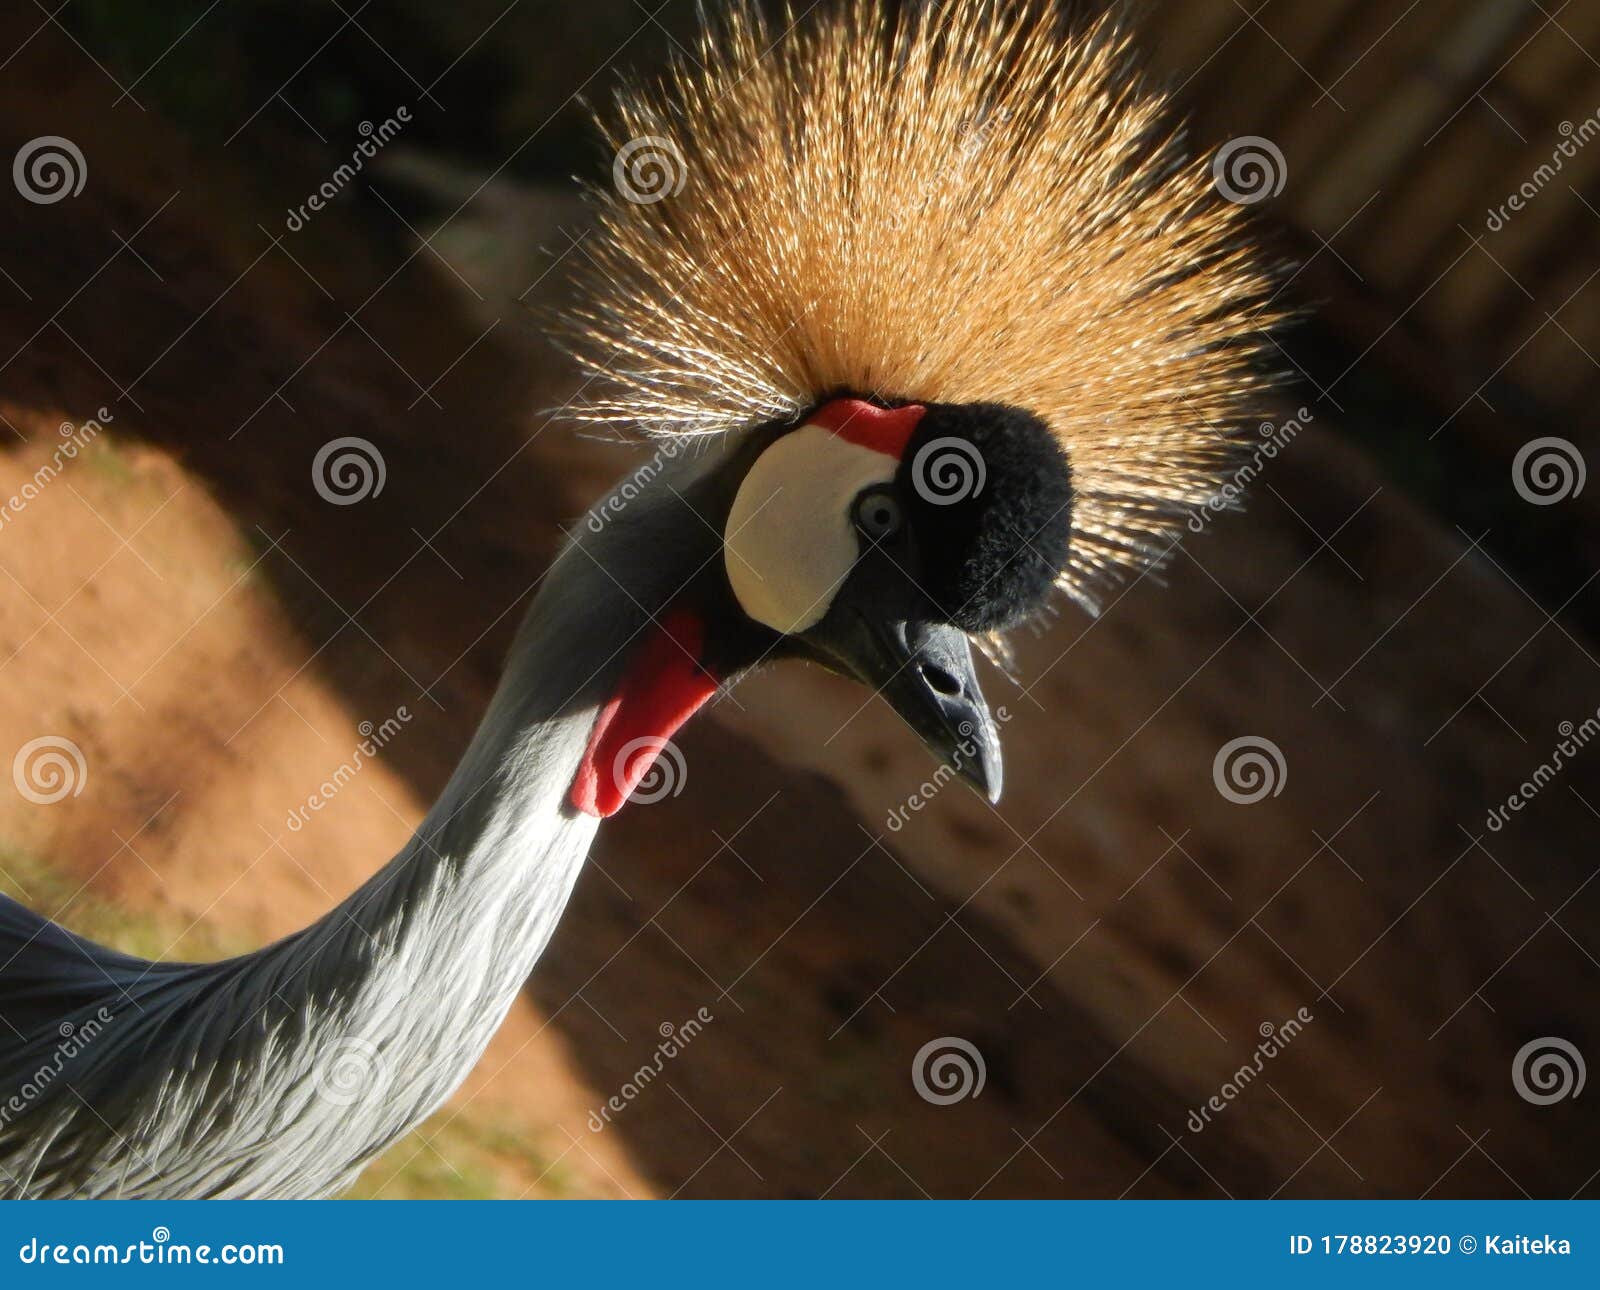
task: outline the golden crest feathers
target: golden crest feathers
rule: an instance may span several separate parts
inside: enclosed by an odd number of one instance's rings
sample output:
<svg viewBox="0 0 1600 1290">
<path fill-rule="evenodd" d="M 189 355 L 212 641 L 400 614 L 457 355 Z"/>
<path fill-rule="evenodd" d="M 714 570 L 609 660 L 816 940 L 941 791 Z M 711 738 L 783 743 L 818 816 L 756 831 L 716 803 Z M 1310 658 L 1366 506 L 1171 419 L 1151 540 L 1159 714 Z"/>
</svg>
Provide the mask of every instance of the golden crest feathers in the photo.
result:
<svg viewBox="0 0 1600 1290">
<path fill-rule="evenodd" d="M 1234 428 L 1258 415 L 1273 282 L 1243 236 L 1243 212 L 1216 194 L 1207 165 L 1187 160 L 1164 103 L 1141 79 L 1126 36 L 1110 18 L 1072 30 L 1046 0 L 957 0 L 936 6 L 841 0 L 778 30 L 743 0 L 658 87 L 625 93 L 606 129 L 615 158 L 612 188 L 597 192 L 598 219 L 567 330 L 590 379 L 578 416 L 657 432 L 714 433 L 797 416 L 840 391 L 883 400 L 1008 403 L 1036 412 L 1061 439 L 1074 473 L 1074 533 L 1060 585 L 1087 605 L 1103 576 L 1158 554 L 1178 515 L 1213 496 Z"/>
</svg>

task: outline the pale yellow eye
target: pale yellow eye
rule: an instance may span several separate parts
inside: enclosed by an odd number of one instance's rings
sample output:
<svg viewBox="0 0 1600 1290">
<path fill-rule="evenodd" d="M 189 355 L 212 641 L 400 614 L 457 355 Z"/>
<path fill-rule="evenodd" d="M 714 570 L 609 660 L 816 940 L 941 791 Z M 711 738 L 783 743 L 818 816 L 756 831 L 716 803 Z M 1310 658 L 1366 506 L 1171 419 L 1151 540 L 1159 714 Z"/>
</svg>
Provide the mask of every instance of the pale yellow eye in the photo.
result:
<svg viewBox="0 0 1600 1290">
<path fill-rule="evenodd" d="M 730 511 L 725 531 L 724 558 L 730 585 L 742 609 L 753 619 L 785 634 L 800 633 L 822 619 L 861 552 L 857 500 L 865 491 L 889 484 L 898 463 L 885 454 L 851 443 L 818 426 L 807 425 L 779 438 L 759 456 L 743 480 Z"/>
</svg>

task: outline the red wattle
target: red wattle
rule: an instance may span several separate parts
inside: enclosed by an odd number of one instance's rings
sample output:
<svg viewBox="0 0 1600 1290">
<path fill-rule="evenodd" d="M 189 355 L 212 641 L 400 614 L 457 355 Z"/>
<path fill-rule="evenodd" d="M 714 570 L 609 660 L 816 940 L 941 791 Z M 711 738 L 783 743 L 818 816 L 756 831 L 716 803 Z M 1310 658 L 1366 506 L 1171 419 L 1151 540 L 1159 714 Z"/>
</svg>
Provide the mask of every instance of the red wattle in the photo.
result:
<svg viewBox="0 0 1600 1290">
<path fill-rule="evenodd" d="M 612 697 L 599 712 L 587 748 L 569 791 L 569 802 L 577 811 L 603 818 L 614 814 L 633 793 L 670 738 L 714 693 L 719 681 L 699 663 L 705 627 L 698 615 L 677 608 L 652 625 L 630 661 Z"/>
<path fill-rule="evenodd" d="M 824 405 L 808 419 L 808 423 L 819 426 L 850 442 L 898 459 L 902 457 L 907 444 L 926 410 L 925 406 L 914 404 L 888 410 L 855 398 L 839 398 Z"/>
</svg>

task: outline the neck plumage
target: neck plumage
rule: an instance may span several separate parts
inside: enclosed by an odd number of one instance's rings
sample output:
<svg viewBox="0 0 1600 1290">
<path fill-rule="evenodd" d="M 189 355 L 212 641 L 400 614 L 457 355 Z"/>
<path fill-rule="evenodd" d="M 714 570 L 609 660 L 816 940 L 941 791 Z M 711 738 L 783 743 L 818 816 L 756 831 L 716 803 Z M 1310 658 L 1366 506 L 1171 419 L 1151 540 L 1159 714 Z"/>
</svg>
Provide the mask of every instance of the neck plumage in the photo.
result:
<svg viewBox="0 0 1600 1290">
<path fill-rule="evenodd" d="M 470 1072 L 550 939 L 592 842 L 597 820 L 573 810 L 566 800 L 598 711 L 618 683 L 636 637 L 690 575 L 703 549 L 677 507 L 639 499 L 613 521 L 567 544 L 517 635 L 504 676 L 473 740 L 438 800 L 405 848 L 349 898 L 312 926 L 250 955 L 209 965 L 146 963 L 96 946 L 0 897 L 0 1014 L 29 1038 L 16 1050 L 0 1039 L 0 1100 L 49 1065 L 54 1079 L 29 1113 L 0 1119 L 0 1194 L 29 1196 L 264 1197 L 325 1195 L 347 1186 L 367 1161 L 431 1113 Z"/>
</svg>

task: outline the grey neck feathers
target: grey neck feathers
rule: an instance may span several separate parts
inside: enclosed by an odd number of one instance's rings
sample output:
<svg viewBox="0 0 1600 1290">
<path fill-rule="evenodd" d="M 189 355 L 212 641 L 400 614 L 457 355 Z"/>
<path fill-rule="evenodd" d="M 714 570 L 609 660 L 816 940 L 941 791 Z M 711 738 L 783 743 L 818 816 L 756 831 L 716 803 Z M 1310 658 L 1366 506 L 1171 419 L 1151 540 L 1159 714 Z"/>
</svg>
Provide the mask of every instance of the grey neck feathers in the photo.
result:
<svg viewBox="0 0 1600 1290">
<path fill-rule="evenodd" d="M 672 462 L 654 488 L 622 487 L 580 524 L 550 570 L 516 638 L 500 687 L 456 771 L 408 845 L 354 894 L 313 925 L 255 953 L 214 964 L 149 963 L 106 950 L 0 897 L 0 1104 L 0 1196 L 277 1197 L 326 1195 L 347 1186 L 365 1163 L 435 1110 L 474 1066 L 548 942 L 589 849 L 597 823 L 564 803 L 598 707 L 612 691 L 637 632 L 719 548 L 715 533 L 684 508 L 702 470 L 691 462 Z"/>
</svg>

